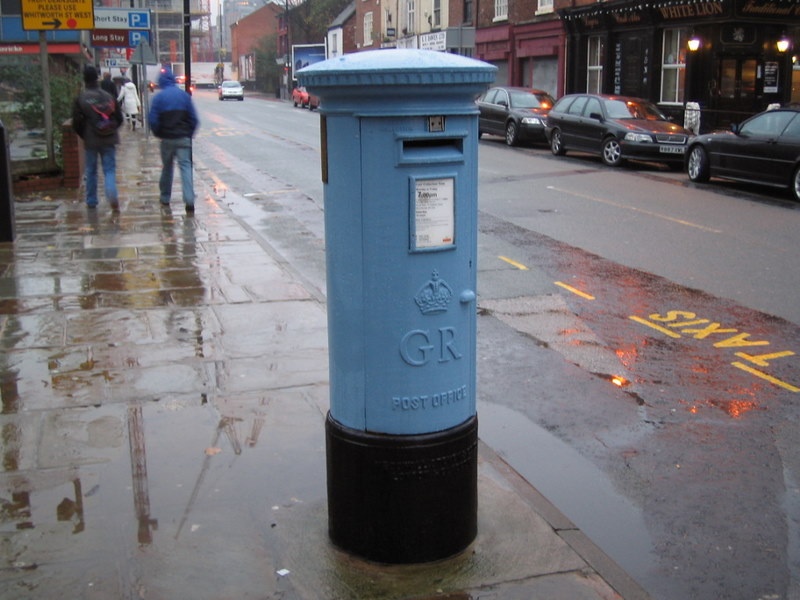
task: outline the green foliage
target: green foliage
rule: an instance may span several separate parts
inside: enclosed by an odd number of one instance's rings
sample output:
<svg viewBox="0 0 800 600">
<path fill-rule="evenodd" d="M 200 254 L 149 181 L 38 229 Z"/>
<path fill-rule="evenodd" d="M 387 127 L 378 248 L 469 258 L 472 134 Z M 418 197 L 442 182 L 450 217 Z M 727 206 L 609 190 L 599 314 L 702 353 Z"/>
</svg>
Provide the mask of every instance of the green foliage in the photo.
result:
<svg viewBox="0 0 800 600">
<path fill-rule="evenodd" d="M 293 44 L 322 43 L 326 36 L 330 24 L 345 8 L 351 0 L 309 0 L 290 10 L 290 20 Z"/>
<path fill-rule="evenodd" d="M 62 124 L 71 117 L 73 103 L 75 98 L 81 90 L 81 76 L 76 72 L 50 76 L 50 95 L 53 124 L 54 144 L 56 148 L 56 162 L 59 167 L 63 167 L 62 134 Z"/>
<path fill-rule="evenodd" d="M 7 91 L 13 97 L 17 121 L 12 118 L 7 122 L 4 114 L 3 122 L 11 130 L 16 130 L 19 122 L 24 130 L 36 130 L 45 128 L 45 112 L 40 61 L 30 61 L 22 63 L 0 65 L 0 80 Z M 64 163 L 60 151 L 62 139 L 61 125 L 70 117 L 74 99 L 81 90 L 81 77 L 74 68 L 61 73 L 51 73 L 49 78 L 50 88 L 50 104 L 53 126 L 53 138 L 56 149 L 55 163 L 60 166 Z"/>
<path fill-rule="evenodd" d="M 256 85 L 259 91 L 270 93 L 280 86 L 281 76 L 283 69 L 282 65 L 277 64 L 277 36 L 273 34 L 260 39 L 258 45 L 255 49 L 256 61 Z"/>
</svg>

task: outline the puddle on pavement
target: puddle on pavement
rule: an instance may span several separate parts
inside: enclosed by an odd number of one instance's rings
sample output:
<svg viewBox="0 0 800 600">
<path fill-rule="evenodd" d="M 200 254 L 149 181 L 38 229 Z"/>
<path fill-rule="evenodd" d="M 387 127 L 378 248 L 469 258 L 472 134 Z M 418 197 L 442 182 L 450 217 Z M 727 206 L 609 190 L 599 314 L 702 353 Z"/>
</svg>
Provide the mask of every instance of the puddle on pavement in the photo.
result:
<svg viewBox="0 0 800 600">
<path fill-rule="evenodd" d="M 516 411 L 496 404 L 481 402 L 477 408 L 480 419 L 480 437 L 585 533 L 590 538 L 629 573 L 645 573 L 654 562 L 652 542 L 640 509 L 615 491 L 606 476 L 569 446 Z"/>
</svg>

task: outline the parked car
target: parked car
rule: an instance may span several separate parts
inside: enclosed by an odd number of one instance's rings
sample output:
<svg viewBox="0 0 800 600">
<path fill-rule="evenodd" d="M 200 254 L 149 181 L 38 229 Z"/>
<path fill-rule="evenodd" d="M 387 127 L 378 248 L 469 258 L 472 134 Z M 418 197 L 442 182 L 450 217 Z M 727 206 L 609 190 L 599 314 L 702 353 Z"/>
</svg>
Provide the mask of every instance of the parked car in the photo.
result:
<svg viewBox="0 0 800 600">
<path fill-rule="evenodd" d="M 554 105 L 554 99 L 547 93 L 540 90 L 518 87 L 492 87 L 477 99 L 480 114 L 479 119 L 479 137 L 484 133 L 504 136 L 507 144 L 513 146 L 523 142 L 545 142 L 545 120 L 548 110 Z"/>
<path fill-rule="evenodd" d="M 319 107 L 320 105 L 320 98 L 317 96 L 309 92 L 308 95 L 309 98 L 308 105 L 309 110 L 314 110 L 314 109 Z"/>
<path fill-rule="evenodd" d="M 218 96 L 220 101 L 228 99 L 236 99 L 240 101 L 244 101 L 244 90 L 242 86 L 238 81 L 227 80 L 222 82 L 218 89 Z"/>
<path fill-rule="evenodd" d="M 688 141 L 692 135 L 690 131 L 670 121 L 656 105 L 644 99 L 611 95 L 591 94 L 572 94 L 561 97 L 549 112 L 546 123 L 546 133 L 553 155 L 562 155 L 569 151 L 582 151 L 600 155 L 604 163 L 610 166 L 621 166 L 626 160 L 653 161 L 664 163 L 677 170 L 682 168 Z"/>
<path fill-rule="evenodd" d="M 686 161 L 686 170 L 689 178 L 695 182 L 705 182 L 714 177 L 775 187 L 789 190 L 794 200 L 800 201 L 800 105 L 786 108 L 766 111 L 753 116 L 739 125 L 733 125 L 730 132 L 724 132 L 698 135 L 689 144 Z"/>
<path fill-rule="evenodd" d="M 310 100 L 309 98 L 309 94 L 305 87 L 301 86 L 297 86 L 292 91 L 292 97 L 293 105 L 296 107 L 300 106 L 301 108 L 309 105 Z"/>
</svg>

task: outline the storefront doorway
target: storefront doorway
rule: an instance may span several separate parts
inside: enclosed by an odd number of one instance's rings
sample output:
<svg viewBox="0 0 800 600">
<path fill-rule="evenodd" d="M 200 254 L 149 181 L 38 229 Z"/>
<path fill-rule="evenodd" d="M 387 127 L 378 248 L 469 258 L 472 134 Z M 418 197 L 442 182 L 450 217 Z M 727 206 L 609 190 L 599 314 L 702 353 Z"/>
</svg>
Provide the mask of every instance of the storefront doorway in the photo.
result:
<svg viewBox="0 0 800 600">
<path fill-rule="evenodd" d="M 716 78 L 709 82 L 711 97 L 715 100 L 713 109 L 718 112 L 718 126 L 725 126 L 732 122 L 740 121 L 761 109 L 757 104 L 756 97 L 756 86 L 758 62 L 757 58 L 753 56 L 727 56 L 723 55 L 717 60 Z"/>
</svg>

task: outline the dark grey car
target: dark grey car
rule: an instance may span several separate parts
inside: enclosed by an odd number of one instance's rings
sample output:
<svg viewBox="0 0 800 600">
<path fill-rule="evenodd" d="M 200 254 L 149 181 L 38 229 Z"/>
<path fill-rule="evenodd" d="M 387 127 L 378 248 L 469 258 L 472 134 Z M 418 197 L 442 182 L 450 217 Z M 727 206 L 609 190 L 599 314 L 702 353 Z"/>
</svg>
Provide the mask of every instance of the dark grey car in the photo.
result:
<svg viewBox="0 0 800 600">
<path fill-rule="evenodd" d="M 656 105 L 644 99 L 620 96 L 593 94 L 574 94 L 561 97 L 547 115 L 546 131 L 553 155 L 562 155 L 570 150 L 588 152 L 600 155 L 604 163 L 610 166 L 621 166 L 626 159 L 667 163 L 673 169 L 680 170 L 683 164 L 687 143 L 692 135 L 690 131 L 668 120 Z"/>
<path fill-rule="evenodd" d="M 702 134 L 693 139 L 688 150 L 686 164 L 687 174 L 693 182 L 705 182 L 711 177 L 718 177 L 732 180 L 788 189 L 795 200 L 800 202 L 800 106 L 759 113 L 739 125 L 734 125 L 730 132 Z"/>
<path fill-rule="evenodd" d="M 520 87 L 493 87 L 486 91 L 477 101 L 480 113 L 479 120 L 479 136 L 485 133 L 503 136 L 510 147 L 522 142 L 545 142 L 545 120 L 548 110 L 554 105 L 554 99 L 545 91 Z"/>
</svg>

